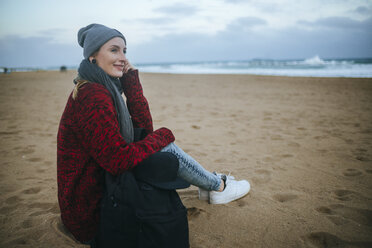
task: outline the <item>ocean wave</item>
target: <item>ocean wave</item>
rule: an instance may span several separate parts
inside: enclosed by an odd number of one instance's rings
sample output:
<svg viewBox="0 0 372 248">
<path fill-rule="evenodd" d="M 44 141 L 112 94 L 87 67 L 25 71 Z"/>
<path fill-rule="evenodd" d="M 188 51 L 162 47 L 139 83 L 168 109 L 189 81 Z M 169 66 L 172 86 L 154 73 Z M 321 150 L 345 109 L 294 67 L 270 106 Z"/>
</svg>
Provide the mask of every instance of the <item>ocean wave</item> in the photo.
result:
<svg viewBox="0 0 372 248">
<path fill-rule="evenodd" d="M 325 77 L 357 77 L 372 78 L 372 58 L 352 59 L 325 59 L 317 55 L 305 59 L 289 60 L 255 59 L 240 61 L 211 61 L 193 62 L 171 63 L 133 64 L 143 72 L 164 73 L 187 74 L 247 74 L 264 75 L 287 76 Z M 54 70 L 59 70 L 59 67 L 50 67 L 48 68 L 9 68 L 8 72 L 17 71 Z M 68 66 L 68 69 L 77 69 L 77 66 Z M 0 73 L 5 73 L 4 68 L 0 66 Z"/>
<path fill-rule="evenodd" d="M 314 56 L 314 57 L 304 60 L 304 64 L 315 65 L 325 65 L 326 63 L 325 61 L 321 59 L 318 55 Z"/>
<path fill-rule="evenodd" d="M 372 59 L 323 59 L 316 55 L 313 57 L 301 60 L 279 60 L 255 59 L 244 61 L 218 61 L 200 62 L 178 63 L 146 64 L 141 64 L 137 65 L 140 70 L 146 72 L 173 73 L 204 73 L 227 74 L 248 74 L 269 75 L 292 76 L 309 76 L 332 77 L 372 77 Z"/>
</svg>

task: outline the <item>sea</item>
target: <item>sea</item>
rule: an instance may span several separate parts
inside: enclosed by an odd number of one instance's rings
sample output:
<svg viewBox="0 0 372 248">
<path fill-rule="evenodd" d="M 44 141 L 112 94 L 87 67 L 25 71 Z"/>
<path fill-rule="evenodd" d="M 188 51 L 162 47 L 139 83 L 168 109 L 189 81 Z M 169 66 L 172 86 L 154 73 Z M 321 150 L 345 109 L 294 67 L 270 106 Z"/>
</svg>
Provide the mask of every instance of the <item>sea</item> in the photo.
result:
<svg viewBox="0 0 372 248">
<path fill-rule="evenodd" d="M 367 78 L 372 78 L 372 58 L 325 59 L 317 55 L 312 57 L 304 59 L 279 60 L 267 59 L 256 59 L 233 61 L 178 62 L 160 63 L 134 63 L 134 66 L 142 72 L 162 73 L 183 74 L 242 74 L 263 75 L 284 76 L 317 77 L 344 77 Z M 46 68 L 9 68 L 7 72 L 15 71 L 50 70 L 58 70 L 61 68 L 55 66 Z M 76 70 L 78 65 L 67 66 L 67 69 Z M 0 73 L 4 72 L 4 68 L 0 68 Z"/>
<path fill-rule="evenodd" d="M 321 77 L 353 77 L 372 78 L 372 58 L 354 59 L 324 59 L 317 56 L 305 59 L 289 60 L 255 59 L 239 61 L 218 61 L 198 62 L 176 63 L 158 63 L 136 64 L 136 67 L 143 72 L 163 73 L 200 74 L 244 74 L 263 75 L 286 76 Z"/>
</svg>

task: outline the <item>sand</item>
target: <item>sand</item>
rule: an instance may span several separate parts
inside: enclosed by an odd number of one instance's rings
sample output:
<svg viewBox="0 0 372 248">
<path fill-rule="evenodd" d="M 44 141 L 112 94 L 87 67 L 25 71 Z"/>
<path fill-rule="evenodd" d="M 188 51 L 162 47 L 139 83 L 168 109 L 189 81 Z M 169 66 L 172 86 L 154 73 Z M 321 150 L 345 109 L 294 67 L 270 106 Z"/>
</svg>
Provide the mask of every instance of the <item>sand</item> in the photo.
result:
<svg viewBox="0 0 372 248">
<path fill-rule="evenodd" d="M 252 190 L 246 197 L 225 205 L 212 205 L 197 199 L 197 187 L 179 191 L 184 204 L 188 209 L 191 247 L 372 247 L 372 79 L 284 77 L 241 75 L 185 75 L 141 73 L 140 77 L 151 108 L 155 128 L 166 126 L 174 132 L 177 144 L 194 157 L 210 171 L 229 172 L 238 179 L 246 179 L 251 182 Z M 74 71 L 62 72 L 19 72 L 0 76 L 0 247 L 88 247 L 75 241 L 61 223 L 57 198 L 56 167 L 56 135 L 60 118 L 68 96 L 73 87 Z"/>
</svg>

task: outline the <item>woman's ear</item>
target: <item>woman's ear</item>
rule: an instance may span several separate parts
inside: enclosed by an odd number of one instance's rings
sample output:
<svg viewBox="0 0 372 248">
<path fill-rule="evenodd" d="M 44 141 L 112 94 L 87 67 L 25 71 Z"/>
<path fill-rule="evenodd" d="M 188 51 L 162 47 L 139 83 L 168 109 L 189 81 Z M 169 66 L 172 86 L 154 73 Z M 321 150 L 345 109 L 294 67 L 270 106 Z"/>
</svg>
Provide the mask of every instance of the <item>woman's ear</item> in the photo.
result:
<svg viewBox="0 0 372 248">
<path fill-rule="evenodd" d="M 96 59 L 92 56 L 90 56 L 89 59 L 90 62 L 94 64 L 96 63 Z"/>
<path fill-rule="evenodd" d="M 91 56 L 90 55 L 88 59 L 91 63 L 96 64 L 97 62 L 98 61 L 94 58 L 97 56 L 98 52 L 97 50 L 96 52 L 94 52 Z"/>
</svg>

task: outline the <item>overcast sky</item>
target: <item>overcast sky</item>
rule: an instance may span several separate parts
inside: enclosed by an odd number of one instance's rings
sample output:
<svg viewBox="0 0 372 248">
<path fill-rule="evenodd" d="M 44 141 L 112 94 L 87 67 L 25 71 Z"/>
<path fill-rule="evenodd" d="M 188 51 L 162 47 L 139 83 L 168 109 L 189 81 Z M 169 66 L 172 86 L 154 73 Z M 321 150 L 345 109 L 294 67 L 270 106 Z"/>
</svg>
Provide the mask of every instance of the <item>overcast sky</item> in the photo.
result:
<svg viewBox="0 0 372 248">
<path fill-rule="evenodd" d="M 173 0 L 137 0 L 133 1 L 117 0 L 104 1 L 88 0 L 66 0 L 62 1 L 40 0 L 0 0 L 0 66 L 17 67 L 29 66 L 41 67 L 67 65 L 72 66 L 78 65 L 82 58 L 82 50 L 77 43 L 77 35 L 78 29 L 91 23 L 99 23 L 120 30 L 127 39 L 128 57 L 134 63 L 207 61 L 216 60 L 246 60 L 254 58 L 283 59 L 299 59 L 308 58 L 318 55 L 322 58 L 345 58 L 372 57 L 372 0 Z"/>
</svg>

